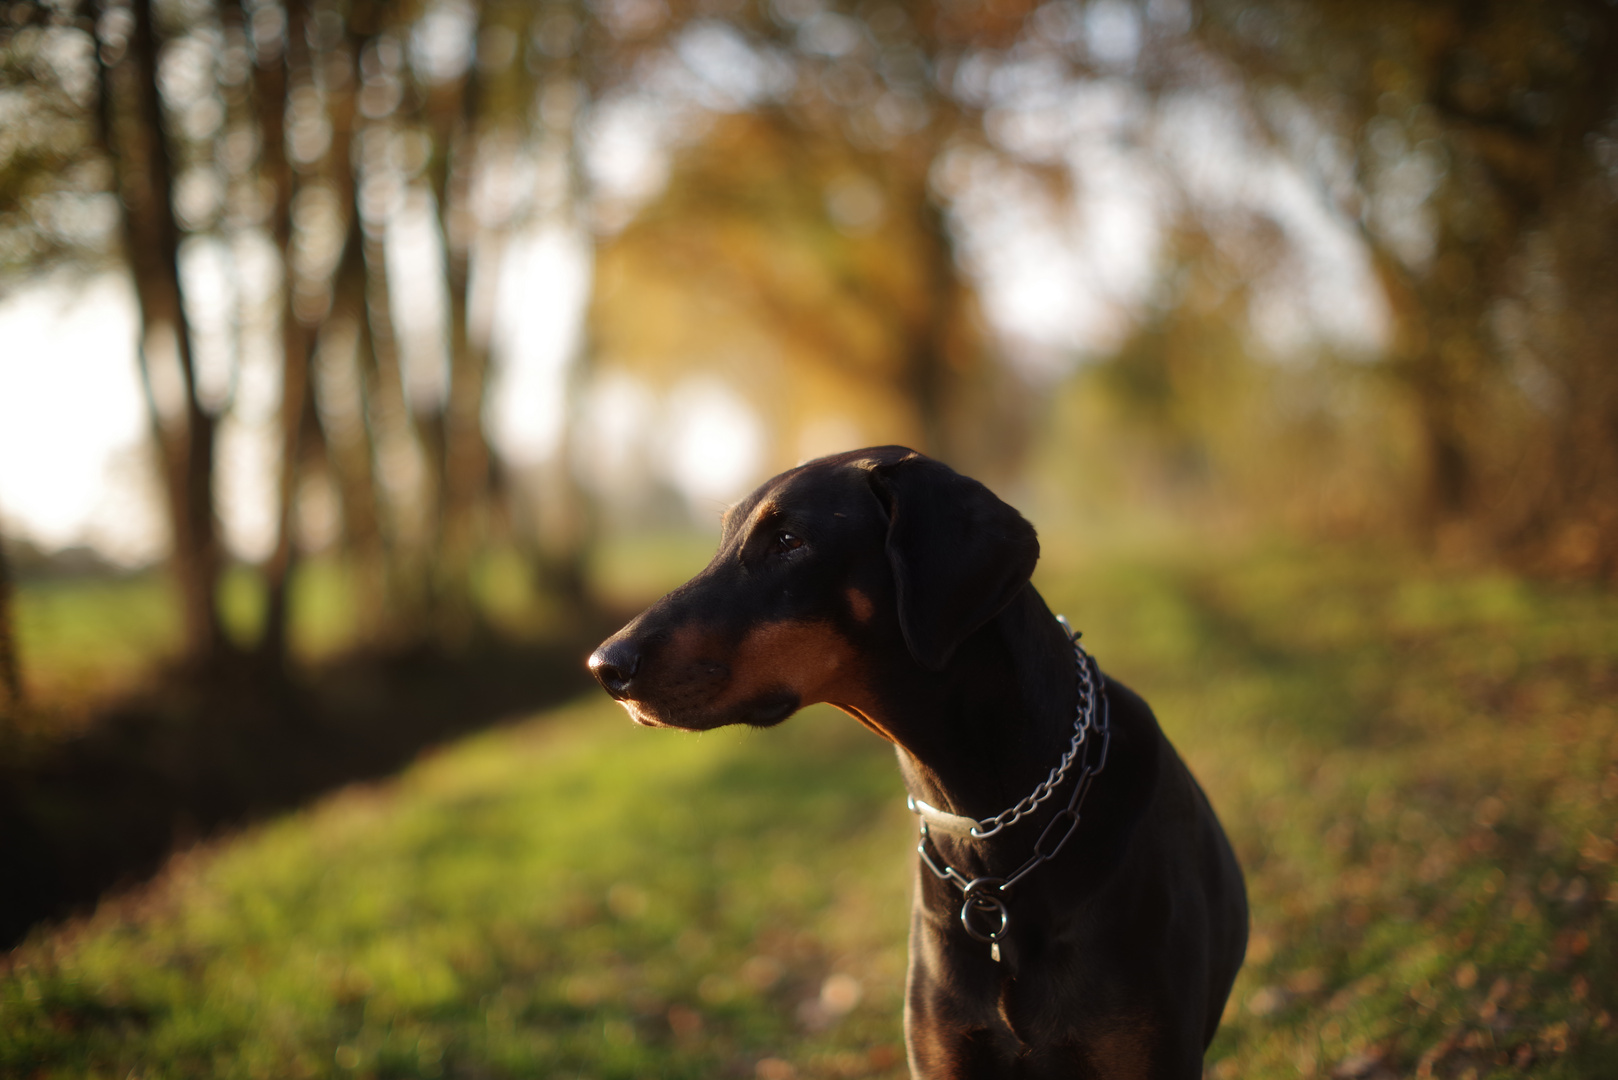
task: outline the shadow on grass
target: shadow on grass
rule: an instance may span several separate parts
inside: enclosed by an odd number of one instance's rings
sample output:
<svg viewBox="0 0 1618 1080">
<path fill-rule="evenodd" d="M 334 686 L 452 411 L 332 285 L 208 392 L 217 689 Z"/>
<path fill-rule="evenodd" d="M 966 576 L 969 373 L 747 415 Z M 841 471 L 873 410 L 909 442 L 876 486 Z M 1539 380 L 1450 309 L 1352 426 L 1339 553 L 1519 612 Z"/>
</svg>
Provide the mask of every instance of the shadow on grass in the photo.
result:
<svg viewBox="0 0 1618 1080">
<path fill-rule="evenodd" d="M 144 879 L 159 867 L 170 852 L 218 831 L 292 807 L 344 783 L 391 774 L 427 747 L 504 719 L 556 704 L 592 685 L 582 659 L 614 622 L 592 618 L 572 635 L 544 643 L 519 643 L 490 636 L 456 655 L 428 647 L 388 654 L 354 654 L 292 677 L 268 675 L 246 661 L 227 662 L 202 677 L 177 671 L 161 674 L 153 687 L 109 708 L 73 740 L 15 751 L 0 763 L 0 949 L 16 944 L 35 922 L 64 916 L 93 903 L 105 890 Z"/>
<path fill-rule="evenodd" d="M 132 890 L 68 933 L 34 935 L 0 967 L 0 1076 L 156 1072 L 176 1076 L 598 1077 L 602 1080 L 743 1080 L 793 1065 L 803 1080 L 895 1080 L 905 1074 L 900 1040 L 910 825 L 889 747 L 824 706 L 771 733 L 728 731 L 699 736 L 639 730 L 597 692 L 519 725 L 458 741 L 386 784 L 362 785 L 168 866 L 151 889 Z"/>
</svg>

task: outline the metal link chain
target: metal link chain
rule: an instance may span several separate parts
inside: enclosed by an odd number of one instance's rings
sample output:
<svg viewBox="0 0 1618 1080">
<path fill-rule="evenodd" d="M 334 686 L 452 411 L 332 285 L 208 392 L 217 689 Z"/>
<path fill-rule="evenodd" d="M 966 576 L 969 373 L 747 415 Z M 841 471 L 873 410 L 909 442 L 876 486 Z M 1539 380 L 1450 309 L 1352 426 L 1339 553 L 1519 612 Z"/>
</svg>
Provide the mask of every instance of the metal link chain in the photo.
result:
<svg viewBox="0 0 1618 1080">
<path fill-rule="evenodd" d="M 954 867 L 939 864 L 928 851 L 930 834 L 926 818 L 920 820 L 917 851 L 925 866 L 939 879 L 954 884 L 964 895 L 959 919 L 968 936 L 990 945 L 991 959 L 1000 961 L 1000 943 L 1009 928 L 1010 915 L 1001 896 L 1029 873 L 1058 854 L 1076 830 L 1080 820 L 1079 809 L 1095 777 L 1104 769 L 1110 744 L 1110 718 L 1103 677 L 1063 616 L 1056 616 L 1074 647 L 1080 691 L 1074 734 L 1066 755 L 1033 792 L 1007 811 L 969 830 L 974 838 L 986 838 L 1026 816 L 1049 797 L 1068 772 L 1082 747 L 1086 756 L 1067 806 L 1050 820 L 1035 843 L 1033 855 L 1007 878 L 983 877 L 969 879 Z M 999 924 L 987 930 L 974 925 L 974 915 L 994 917 Z M 1100 737 L 1100 751 L 1093 762 L 1088 748 L 1091 732 Z M 917 810 L 915 800 L 911 800 L 911 810 Z"/>
<path fill-rule="evenodd" d="M 1093 723 L 1095 688 L 1091 681 L 1088 658 L 1078 643 L 1079 635 L 1074 632 L 1064 616 L 1058 614 L 1057 620 L 1069 637 L 1077 656 L 1081 689 L 1080 701 L 1076 709 L 1074 730 L 1069 747 L 1059 763 L 1035 789 L 1016 804 L 992 818 L 982 820 L 970 833 L 975 839 L 986 839 L 1025 817 L 1051 796 L 1053 790 L 1061 784 L 1090 731 Z"/>
</svg>

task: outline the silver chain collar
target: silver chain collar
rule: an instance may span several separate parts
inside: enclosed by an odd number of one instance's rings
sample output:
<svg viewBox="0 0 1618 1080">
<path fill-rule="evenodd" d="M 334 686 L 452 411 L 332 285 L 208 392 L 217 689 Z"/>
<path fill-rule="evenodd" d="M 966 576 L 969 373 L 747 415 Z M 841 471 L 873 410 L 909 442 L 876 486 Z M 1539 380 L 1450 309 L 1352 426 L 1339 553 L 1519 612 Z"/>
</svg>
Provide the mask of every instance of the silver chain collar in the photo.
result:
<svg viewBox="0 0 1618 1080">
<path fill-rule="evenodd" d="M 1079 825 L 1079 809 L 1094 779 L 1104 769 L 1111 738 L 1104 679 L 1063 615 L 1056 618 L 1068 635 L 1075 653 L 1079 693 L 1073 736 L 1064 756 L 1032 793 L 993 818 L 978 820 L 942 811 L 910 796 L 908 806 L 920 819 L 917 851 L 926 867 L 941 880 L 954 884 L 964 895 L 959 921 L 970 937 L 990 945 L 991 959 L 1001 960 L 1000 942 L 1005 936 L 1011 920 L 1002 895 L 1040 865 L 1058 855 Z M 984 840 L 1022 819 L 1047 800 L 1066 777 L 1082 748 L 1085 758 L 1067 806 L 1049 821 L 1035 844 L 1032 856 L 1007 878 L 983 877 L 968 879 L 965 874 L 934 859 L 929 851 L 930 825 L 948 833 Z M 996 918 L 999 924 L 988 929 L 976 925 L 974 918 Z M 1092 762 L 1088 747 L 1093 742 L 1092 735 L 1099 738 L 1099 751 Z"/>
</svg>

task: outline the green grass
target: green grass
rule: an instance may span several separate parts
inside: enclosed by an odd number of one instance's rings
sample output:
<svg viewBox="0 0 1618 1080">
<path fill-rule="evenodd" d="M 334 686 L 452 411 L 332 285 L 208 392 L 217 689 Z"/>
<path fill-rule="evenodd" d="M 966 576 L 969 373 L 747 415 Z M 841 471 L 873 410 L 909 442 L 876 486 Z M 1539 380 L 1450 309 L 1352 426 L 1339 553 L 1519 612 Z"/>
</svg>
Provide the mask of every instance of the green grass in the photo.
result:
<svg viewBox="0 0 1618 1080">
<path fill-rule="evenodd" d="M 106 701 L 138 684 L 152 668 L 176 658 L 182 646 L 181 614 L 171 583 L 160 569 L 118 577 L 90 577 L 36 580 L 22 583 L 16 593 L 16 631 L 30 699 L 52 712 Z M 297 654 L 311 659 L 331 654 L 351 643 L 354 631 L 348 581 L 340 566 L 326 560 L 302 563 L 293 578 L 291 634 Z M 223 578 L 219 605 L 226 632 L 238 645 L 251 645 L 263 620 L 264 595 L 261 579 L 252 568 L 234 567 Z"/>
<path fill-rule="evenodd" d="M 181 635 L 180 615 L 165 579 L 154 572 L 125 577 L 27 581 L 16 590 L 14 611 L 19 654 L 30 699 L 51 707 L 105 698 L 138 682 L 152 664 L 176 653 Z"/>
<path fill-rule="evenodd" d="M 16 631 L 29 699 L 35 707 L 32 727 L 76 729 L 99 706 L 138 686 L 155 667 L 171 661 L 181 652 L 182 634 L 180 611 L 169 580 L 160 568 L 123 576 L 50 579 L 23 582 L 16 591 Z M 587 570 L 593 587 L 606 603 L 626 609 L 645 605 L 703 566 L 712 554 L 714 537 L 689 532 L 616 537 L 596 551 Z M 327 659 L 352 646 L 359 635 L 351 576 L 339 559 L 319 558 L 302 561 L 293 575 L 290 634 L 294 655 L 306 662 Z M 490 552 L 473 570 L 473 599 L 478 609 L 498 627 L 517 636 L 552 633 L 561 612 L 536 589 L 532 570 L 515 550 Z M 219 605 L 227 636 L 239 646 L 251 647 L 258 639 L 264 616 L 263 580 L 253 567 L 236 566 L 222 580 Z"/>
<path fill-rule="evenodd" d="M 826 710 L 799 719 L 783 739 L 731 731 L 693 740 L 633 730 L 616 706 L 590 701 L 516 730 L 477 738 L 417 767 L 395 785 L 352 790 L 313 810 L 178 862 L 147 896 L 105 908 L 88 926 L 26 944 L 0 988 L 0 1071 L 48 1064 L 66 1076 L 145 1069 L 151 1076 L 484 1075 L 712 1076 L 727 1062 L 787 1053 L 891 1057 L 903 964 L 905 825 L 886 752 Z M 863 1002 L 844 1022 L 806 1041 L 799 1033 L 797 1007 L 837 973 L 859 980 Z"/>
<path fill-rule="evenodd" d="M 1173 556 L 1092 565 L 1049 583 L 1053 603 L 1066 599 L 1108 669 L 1145 692 L 1219 806 L 1248 874 L 1255 923 L 1249 958 L 1211 1057 L 1214 1076 L 1285 1076 L 1340 1067 L 1445 1076 L 1609 1076 L 1618 1065 L 1614 948 L 1618 941 L 1618 736 L 1618 598 L 1594 586 L 1537 586 L 1503 575 L 1424 572 L 1395 554 L 1270 551 L 1229 558 Z"/>
<path fill-rule="evenodd" d="M 103 906 L 91 920 L 31 937 L 0 972 L 0 1076 L 897 1077 L 911 827 L 889 751 L 843 716 L 816 709 L 776 730 L 687 736 L 634 729 L 610 703 L 593 699 L 447 749 L 389 784 L 352 789 L 313 808 L 178 859 L 154 886 Z M 1143 548 L 1047 562 L 1039 581 L 1054 608 L 1067 611 L 1107 670 L 1145 693 L 1219 809 L 1246 868 L 1255 917 L 1251 952 L 1209 1059 L 1211 1076 L 1591 1076 L 1617 1073 L 1618 934 L 1618 600 L 1608 591 L 1425 568 L 1403 555 L 1266 549 L 1230 553 Z"/>
</svg>

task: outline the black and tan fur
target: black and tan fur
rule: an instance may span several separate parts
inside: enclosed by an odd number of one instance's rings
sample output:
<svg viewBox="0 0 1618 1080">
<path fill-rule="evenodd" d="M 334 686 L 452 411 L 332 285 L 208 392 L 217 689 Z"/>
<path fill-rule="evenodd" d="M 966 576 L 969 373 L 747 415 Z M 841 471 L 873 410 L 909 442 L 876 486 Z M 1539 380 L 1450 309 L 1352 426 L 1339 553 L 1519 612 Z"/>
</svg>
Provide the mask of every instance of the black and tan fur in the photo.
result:
<svg viewBox="0 0 1618 1080">
<path fill-rule="evenodd" d="M 707 569 L 648 609 L 598 649 L 589 662 L 604 687 L 642 724 L 698 731 L 728 724 L 775 725 L 808 703 L 828 701 L 895 745 L 904 780 L 915 797 L 955 813 L 985 818 L 1015 803 L 1042 779 L 1068 746 L 1077 698 L 1074 655 L 1067 639 L 1029 580 L 1040 550 L 1032 526 L 980 484 L 905 448 L 890 445 L 821 458 L 773 478 L 726 513 L 719 550 Z M 1088 794 L 1079 828 L 1059 855 L 1006 894 L 1012 922 L 1001 963 L 959 926 L 959 891 L 918 869 L 912 918 L 905 1026 L 912 1073 L 918 1078 L 1196 1078 L 1246 948 L 1247 909 L 1240 869 L 1210 805 L 1139 696 L 1108 679 L 1112 742 L 1107 767 Z M 987 841 L 934 835 L 940 857 L 969 875 L 1004 875 L 1024 862 L 1046 822 L 1065 801 L 1065 789 L 1034 815 Z"/>
</svg>

